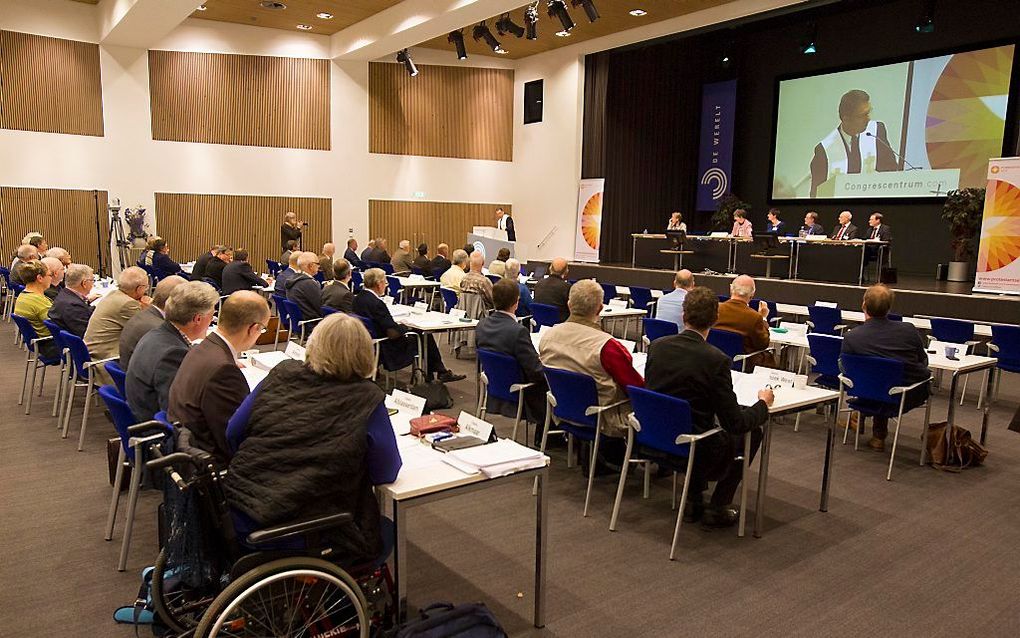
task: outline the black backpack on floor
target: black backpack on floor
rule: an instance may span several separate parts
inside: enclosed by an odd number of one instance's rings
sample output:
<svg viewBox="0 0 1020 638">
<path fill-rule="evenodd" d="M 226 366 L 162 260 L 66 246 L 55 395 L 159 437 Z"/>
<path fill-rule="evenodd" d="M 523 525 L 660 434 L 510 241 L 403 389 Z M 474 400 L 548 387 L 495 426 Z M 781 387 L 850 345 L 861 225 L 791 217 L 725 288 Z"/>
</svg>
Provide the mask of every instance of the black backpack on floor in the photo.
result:
<svg viewBox="0 0 1020 638">
<path fill-rule="evenodd" d="M 482 603 L 465 604 L 456 606 L 450 603 L 435 603 L 421 610 L 419 618 L 405 623 L 397 632 L 393 638 L 508 638 L 506 633 L 488 608 Z"/>
</svg>

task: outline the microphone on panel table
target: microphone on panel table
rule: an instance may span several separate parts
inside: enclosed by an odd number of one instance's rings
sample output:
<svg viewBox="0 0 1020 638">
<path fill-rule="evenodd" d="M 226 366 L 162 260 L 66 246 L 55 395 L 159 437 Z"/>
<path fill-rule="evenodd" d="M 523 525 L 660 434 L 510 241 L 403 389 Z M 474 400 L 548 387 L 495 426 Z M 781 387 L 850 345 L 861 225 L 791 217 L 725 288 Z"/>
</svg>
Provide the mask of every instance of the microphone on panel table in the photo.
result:
<svg viewBox="0 0 1020 638">
<path fill-rule="evenodd" d="M 891 151 L 901 165 L 905 164 L 908 168 L 908 170 L 921 170 L 921 168 L 913 165 L 907 161 L 905 157 L 900 155 L 896 150 L 892 148 L 890 144 L 882 138 L 875 135 L 869 131 L 865 131 L 865 135 L 875 139 Z"/>
</svg>

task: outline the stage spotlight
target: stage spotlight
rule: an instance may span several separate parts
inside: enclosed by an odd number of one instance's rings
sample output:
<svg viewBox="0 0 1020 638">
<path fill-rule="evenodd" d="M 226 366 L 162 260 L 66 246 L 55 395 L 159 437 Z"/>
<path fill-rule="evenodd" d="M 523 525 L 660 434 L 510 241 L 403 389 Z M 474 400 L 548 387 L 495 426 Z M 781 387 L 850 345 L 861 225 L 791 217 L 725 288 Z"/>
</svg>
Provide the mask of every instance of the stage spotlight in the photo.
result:
<svg viewBox="0 0 1020 638">
<path fill-rule="evenodd" d="M 396 61 L 403 64 L 411 77 L 414 77 L 418 75 L 418 70 L 410 56 L 407 49 L 403 49 L 396 54 Z"/>
<path fill-rule="evenodd" d="M 462 60 L 467 59 L 467 55 L 466 50 L 463 33 L 460 29 L 449 33 L 448 38 L 448 42 L 454 44 L 456 49 L 458 59 Z"/>
<path fill-rule="evenodd" d="M 483 39 L 492 50 L 497 53 L 504 53 L 505 51 L 502 47 L 500 42 L 495 38 L 484 21 L 483 21 L 474 27 L 472 36 L 475 41 Z"/>
<path fill-rule="evenodd" d="M 501 35 L 510 34 L 519 39 L 525 35 L 525 28 L 513 22 L 508 13 L 504 13 L 496 23 L 497 32 Z"/>
<path fill-rule="evenodd" d="M 538 16 L 537 3 L 526 8 L 524 12 L 524 20 L 526 31 L 526 38 L 529 40 L 538 40 L 538 29 L 537 31 Z"/>
<path fill-rule="evenodd" d="M 593 23 L 599 19 L 600 17 L 598 10 L 594 3 L 594 0 L 571 0 L 572 6 L 576 7 L 581 6 L 590 22 Z"/>
<path fill-rule="evenodd" d="M 918 33 L 931 33 L 935 31 L 934 17 L 935 13 L 935 4 L 934 0 L 925 0 L 923 12 L 915 25 L 915 31 Z"/>
<path fill-rule="evenodd" d="M 549 0 L 548 5 L 548 14 L 550 18 L 558 18 L 565 32 L 569 32 L 574 28 L 575 24 L 570 15 L 563 0 Z"/>
</svg>

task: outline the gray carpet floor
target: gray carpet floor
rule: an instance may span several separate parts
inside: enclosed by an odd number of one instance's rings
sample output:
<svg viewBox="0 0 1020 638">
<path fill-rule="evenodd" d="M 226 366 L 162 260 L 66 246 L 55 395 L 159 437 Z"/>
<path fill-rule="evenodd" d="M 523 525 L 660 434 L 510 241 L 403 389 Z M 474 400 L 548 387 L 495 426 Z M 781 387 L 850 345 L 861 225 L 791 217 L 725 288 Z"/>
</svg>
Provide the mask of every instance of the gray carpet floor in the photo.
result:
<svg viewBox="0 0 1020 638">
<path fill-rule="evenodd" d="M 1020 436 L 1004 429 L 1020 398 L 1020 380 L 1007 374 L 991 417 L 986 466 L 951 475 L 917 465 L 921 412 L 906 419 L 892 482 L 884 481 L 887 455 L 837 445 L 829 512 L 817 511 L 825 433 L 820 416 L 806 412 L 796 434 L 790 422 L 775 427 L 764 538 L 738 538 L 734 530 L 707 532 L 694 525 L 682 529 L 679 560 L 667 560 L 673 524 L 669 478 L 654 482 L 650 499 L 642 499 L 639 475 L 630 481 L 617 533 L 607 531 L 616 481 L 612 476 L 597 479 L 589 518 L 581 517 L 585 484 L 579 469 L 567 469 L 563 450 L 552 451 L 546 629 L 532 629 L 534 505 L 528 484 L 517 482 L 417 508 L 409 519 L 409 595 L 413 606 L 436 601 L 485 601 L 513 636 L 861 636 L 1019 636 L 1020 545 Z M 141 570 L 155 559 L 155 493 L 143 493 L 127 572 L 115 571 L 122 530 L 120 520 L 112 543 L 102 539 L 109 497 L 105 440 L 114 434 L 101 409 L 91 415 L 83 453 L 74 451 L 81 408 L 75 410 L 70 439 L 61 440 L 49 412 L 55 374 L 28 418 L 17 404 L 23 369 L 23 353 L 12 346 L 13 326 L 0 323 L 0 578 L 0 636 L 131 636 L 133 628 L 115 625 L 111 616 L 116 607 L 133 603 Z M 459 409 L 474 409 L 474 381 L 470 379 L 450 385 Z M 979 431 L 973 381 L 966 405 L 958 411 L 958 424 Z M 935 400 L 933 420 L 945 419 L 946 392 Z M 450 367 L 468 373 L 474 361 L 455 361 L 443 348 Z M 511 421 L 494 416 L 499 432 L 507 435 Z"/>
</svg>

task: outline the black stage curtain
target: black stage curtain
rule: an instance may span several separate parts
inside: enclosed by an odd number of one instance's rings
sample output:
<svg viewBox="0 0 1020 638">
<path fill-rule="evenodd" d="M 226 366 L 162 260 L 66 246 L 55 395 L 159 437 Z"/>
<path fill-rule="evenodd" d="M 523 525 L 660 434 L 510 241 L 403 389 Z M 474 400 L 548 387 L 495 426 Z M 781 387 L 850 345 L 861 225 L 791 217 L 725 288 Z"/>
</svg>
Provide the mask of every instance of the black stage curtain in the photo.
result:
<svg viewBox="0 0 1020 638">
<path fill-rule="evenodd" d="M 603 52 L 586 55 L 585 63 L 583 122 L 582 165 L 581 178 L 602 178 L 605 173 L 605 145 L 608 74 L 610 63 L 610 52 Z"/>
</svg>

